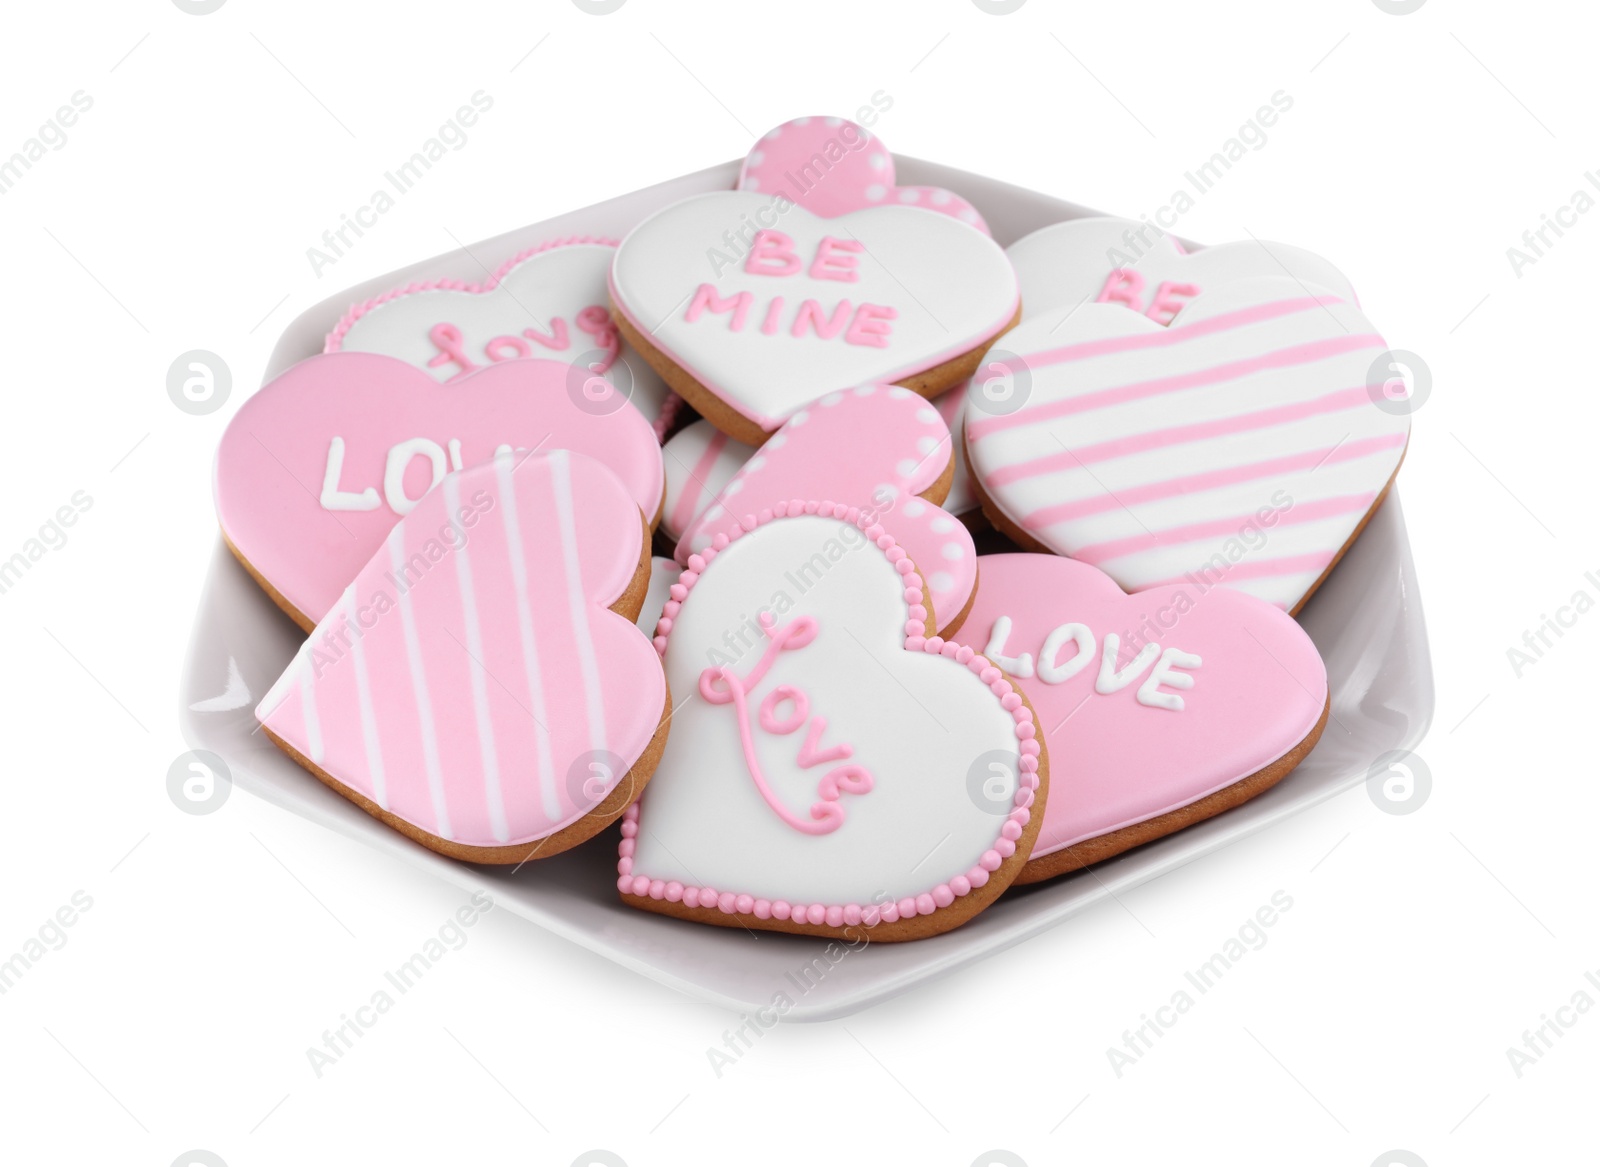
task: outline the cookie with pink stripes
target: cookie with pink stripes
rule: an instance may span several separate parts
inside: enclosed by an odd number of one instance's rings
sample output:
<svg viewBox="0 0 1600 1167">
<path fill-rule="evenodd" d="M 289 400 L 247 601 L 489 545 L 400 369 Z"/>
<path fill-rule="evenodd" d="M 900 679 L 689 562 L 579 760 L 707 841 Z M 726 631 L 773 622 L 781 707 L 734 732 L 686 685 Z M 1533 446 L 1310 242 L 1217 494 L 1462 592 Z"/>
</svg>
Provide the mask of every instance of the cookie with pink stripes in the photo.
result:
<svg viewBox="0 0 1600 1167">
<path fill-rule="evenodd" d="M 664 437 L 680 404 L 649 365 L 625 347 L 609 315 L 606 281 L 617 240 L 584 236 L 551 241 L 514 254 L 480 282 L 445 279 L 421 280 L 379 294 L 352 306 L 325 338 L 324 352 L 353 351 L 390 355 L 423 369 L 440 382 L 455 382 L 480 368 L 510 360 L 532 358 L 563 361 L 573 367 L 575 383 L 581 385 L 591 375 L 601 377 L 613 388 L 605 402 L 616 407 L 630 401 Z"/>
<path fill-rule="evenodd" d="M 947 931 L 984 910 L 1026 863 L 1046 802 L 1048 762 L 1030 707 L 1011 681 L 980 654 L 937 637 L 918 568 L 881 526 L 845 504 L 791 501 L 763 510 L 688 559 L 688 568 L 670 591 L 656 638 L 673 692 L 697 697 L 682 702 L 650 788 L 623 820 L 617 887 L 631 906 L 709 924 L 872 940 L 911 940 Z M 793 568 L 821 553 L 822 577 L 799 580 Z"/>
<path fill-rule="evenodd" d="M 1164 585 L 1127 595 L 1099 569 L 1059 556 L 1022 553 L 983 556 L 981 586 L 965 631 L 1014 680 L 1035 709 L 1052 756 L 1071 759 L 1071 781 L 1055 784 L 1032 855 L 1017 882 L 1025 884 L 1082 868 L 1221 813 L 1266 791 L 1287 776 L 1314 747 L 1326 723 L 1329 696 L 1326 673 L 1317 650 L 1300 626 L 1275 606 L 1233 590 L 1187 584 Z"/>
<path fill-rule="evenodd" d="M 661 449 L 649 424 L 603 384 L 574 390 L 569 366 L 555 361 L 519 360 L 490 365 L 446 386 L 395 357 L 341 351 L 312 357 L 292 367 L 264 386 L 237 411 L 218 446 L 213 486 L 218 516 L 227 544 L 279 605 L 308 631 L 324 615 L 398 521 L 451 471 L 489 460 L 500 449 L 531 450 L 568 449 L 598 458 L 621 479 L 638 509 L 653 526 L 663 502 Z"/>
<path fill-rule="evenodd" d="M 255 711 L 269 737 L 327 785 L 385 823 L 433 851 L 472 862 L 517 864 L 569 849 L 617 819 L 645 786 L 664 748 L 671 705 L 659 655 L 633 622 L 645 600 L 649 547 L 638 504 L 624 484 L 598 461 L 559 449 L 547 454 L 499 453 L 489 462 L 447 475 L 399 521 L 337 599 Z"/>
<path fill-rule="evenodd" d="M 664 506 L 659 530 L 675 545 L 692 523 L 704 510 L 718 502 L 723 489 L 755 452 L 755 448 L 732 439 L 703 418 L 683 427 L 664 444 L 663 451 L 666 478 Z"/>
<path fill-rule="evenodd" d="M 828 218 L 867 207 L 889 203 L 918 206 L 950 216 L 988 235 L 988 226 L 972 203 L 948 190 L 929 186 L 896 186 L 893 156 L 873 134 L 858 123 L 836 117 L 798 117 L 765 133 L 748 154 L 741 169 L 737 189 L 784 196 L 814 213 Z M 867 107 L 862 114 L 877 116 Z"/>
<path fill-rule="evenodd" d="M 1059 319 L 1087 303 L 1114 303 L 1143 315 L 1159 324 L 1170 324 L 1195 297 L 1236 281 L 1263 278 L 1288 278 L 1300 283 L 1307 294 L 1314 289 L 1356 304 L 1354 288 L 1334 265 L 1311 251 L 1290 245 L 1257 240 L 1220 243 L 1193 251 L 1151 222 L 1096 216 L 1057 223 L 1037 230 L 1010 245 L 1006 251 L 1016 269 L 1028 315 L 1053 314 Z"/>
<path fill-rule="evenodd" d="M 708 547 L 715 536 L 743 518 L 788 499 L 824 496 L 849 503 L 872 516 L 921 567 L 928 598 L 938 617 L 939 633 L 947 636 L 962 623 L 977 581 L 977 553 L 968 529 L 939 505 L 949 490 L 958 456 L 943 417 L 934 404 L 902 387 L 869 384 L 827 394 L 795 413 L 717 489 L 714 497 L 685 527 L 675 551 L 679 562 Z M 815 566 L 807 563 L 795 565 L 802 577 Z"/>
<path fill-rule="evenodd" d="M 1409 434 L 1408 403 L 1395 400 L 1387 344 L 1353 303 L 1286 278 L 1237 280 L 1196 296 L 1169 326 L 1111 303 L 1085 305 L 1065 319 L 1033 317 L 1007 337 L 1008 350 L 969 386 L 964 437 L 975 483 L 990 519 L 1023 547 L 1060 553 L 1099 567 L 1128 591 L 1178 584 L 1239 589 L 1294 613 L 1327 575 L 1383 499 L 1404 456 Z"/>
<path fill-rule="evenodd" d="M 609 290 L 622 334 L 681 396 L 722 432 L 748 445 L 759 445 L 792 414 L 826 392 L 868 382 L 899 383 L 928 398 L 967 380 L 989 346 L 1020 315 L 1015 276 L 1006 255 L 992 240 L 952 217 L 904 203 L 876 205 L 825 218 L 779 194 L 742 190 L 705 193 L 665 208 L 636 226 L 616 251 Z"/>
</svg>

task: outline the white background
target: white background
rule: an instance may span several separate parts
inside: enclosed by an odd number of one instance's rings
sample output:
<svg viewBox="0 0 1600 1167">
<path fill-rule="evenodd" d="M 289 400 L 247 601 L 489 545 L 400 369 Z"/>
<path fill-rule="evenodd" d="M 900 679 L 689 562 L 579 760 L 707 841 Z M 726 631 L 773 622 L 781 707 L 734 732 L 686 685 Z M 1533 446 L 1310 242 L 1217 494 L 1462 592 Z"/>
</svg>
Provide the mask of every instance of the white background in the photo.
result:
<svg viewBox="0 0 1600 1167">
<path fill-rule="evenodd" d="M 599 1146 L 634 1164 L 887 1160 L 964 1165 L 996 1146 L 1028 1161 L 1369 1164 L 1393 1147 L 1438 1164 L 1570 1161 L 1591 1136 L 1600 1010 L 1586 1014 L 1519 1079 L 1505 1055 L 1600 969 L 1592 858 L 1600 804 L 1591 752 L 1600 616 L 1586 616 L 1518 679 L 1506 652 L 1600 569 L 1594 526 L 1594 322 L 1600 215 L 1587 215 L 1519 278 L 1505 251 L 1573 196 L 1596 155 L 1591 6 L 1432 2 L 1397 17 L 1370 2 L 1069 5 L 1033 0 L 1012 16 L 985 15 L 968 0 L 807 0 L 782 20 L 766 4 L 633 2 L 600 18 L 561 0 L 467 4 L 231 0 L 212 16 L 187 16 L 166 0 L 10 6 L 0 76 L 0 156 L 10 154 L 80 88 L 95 102 L 67 139 L 0 199 L 5 384 L 3 558 L 80 489 L 94 498 L 69 537 L 1 599 L 6 741 L 0 952 L 11 953 L 79 889 L 94 905 L 0 1003 L 0 1160 L 164 1165 L 197 1146 L 229 1163 L 567 1162 Z M 1278 89 L 1295 107 L 1180 225 L 1193 239 L 1276 238 L 1319 250 L 1347 272 L 1392 344 L 1422 353 L 1435 378 L 1401 480 L 1435 651 L 1439 714 L 1419 752 L 1435 777 L 1431 799 L 1411 816 L 1381 814 L 1360 788 L 991 960 L 839 1024 L 780 1026 L 719 1080 L 706 1061 L 731 1019 L 495 912 L 336 1067 L 315 1078 L 305 1052 L 459 906 L 456 890 L 238 792 L 216 815 L 187 817 L 168 801 L 180 653 L 216 532 L 208 485 L 212 448 L 288 320 L 337 289 L 455 246 L 745 153 L 756 134 L 797 114 L 849 113 L 883 89 L 895 103 L 876 128 L 889 147 L 1123 214 L 1151 211 Z M 479 88 L 495 105 L 449 158 L 319 279 L 305 252 Z M 1119 1079 L 1105 1053 L 1280 888 L 1295 904 L 1255 951 Z M 166 367 L 192 347 L 221 353 L 237 382 L 222 412 L 192 418 L 166 398 Z"/>
</svg>

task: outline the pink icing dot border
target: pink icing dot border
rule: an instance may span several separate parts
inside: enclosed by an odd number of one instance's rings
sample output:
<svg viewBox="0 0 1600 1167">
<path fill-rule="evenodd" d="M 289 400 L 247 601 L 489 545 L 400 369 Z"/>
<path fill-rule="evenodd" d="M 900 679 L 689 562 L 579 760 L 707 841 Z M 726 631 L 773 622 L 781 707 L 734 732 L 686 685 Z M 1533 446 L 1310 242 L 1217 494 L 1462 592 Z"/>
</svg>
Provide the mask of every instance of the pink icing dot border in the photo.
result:
<svg viewBox="0 0 1600 1167">
<path fill-rule="evenodd" d="M 687 568 L 671 587 L 653 643 L 664 657 L 675 615 L 707 566 L 734 541 L 773 520 L 791 516 L 821 515 L 849 521 L 862 530 L 903 577 L 908 613 L 905 629 L 905 650 L 944 656 L 965 666 L 985 683 L 1012 717 L 1019 746 L 1019 782 L 1013 805 L 994 842 L 971 869 L 920 894 L 881 904 L 797 904 L 652 878 L 632 872 L 639 815 L 638 801 L 628 807 L 623 817 L 617 881 L 619 892 L 735 914 L 829 926 L 871 926 L 933 913 L 988 882 L 990 875 L 1015 853 L 1016 845 L 1029 821 L 1038 785 L 1038 761 L 1041 750 L 1032 712 L 1000 669 L 969 647 L 925 635 L 928 611 L 923 602 L 922 581 L 906 553 L 879 524 L 865 522 L 858 509 L 844 504 L 795 499 L 744 517 L 701 552 L 690 556 Z"/>
<path fill-rule="evenodd" d="M 550 240 L 523 249 L 501 263 L 481 282 L 442 278 L 413 282 L 351 305 L 325 338 L 323 353 L 341 352 L 343 339 L 358 320 L 378 307 L 406 296 L 425 291 L 446 290 L 480 294 L 494 290 L 512 270 L 533 256 L 559 248 L 577 245 L 597 245 L 616 248 L 621 241 L 610 237 L 580 235 Z M 670 389 L 653 424 L 658 443 L 664 442 L 683 404 L 683 400 Z"/>
</svg>

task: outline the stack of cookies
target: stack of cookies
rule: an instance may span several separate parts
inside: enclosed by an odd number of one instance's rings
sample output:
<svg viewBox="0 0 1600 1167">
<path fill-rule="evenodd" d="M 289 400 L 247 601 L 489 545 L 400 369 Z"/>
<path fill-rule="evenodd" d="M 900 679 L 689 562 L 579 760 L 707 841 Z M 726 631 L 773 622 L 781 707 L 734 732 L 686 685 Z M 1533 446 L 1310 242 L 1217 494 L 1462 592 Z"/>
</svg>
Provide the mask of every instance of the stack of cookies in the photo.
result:
<svg viewBox="0 0 1600 1167">
<path fill-rule="evenodd" d="M 915 940 L 960 926 L 1016 885 L 1072 872 L 1232 808 L 1282 780 L 1314 746 L 1328 717 L 1328 681 L 1317 651 L 1294 618 L 1385 497 L 1410 435 L 1385 346 L 1339 271 L 1309 251 L 1256 241 L 1189 250 L 1151 222 L 1089 217 L 1053 224 L 1001 248 L 975 206 L 946 189 L 896 185 L 892 157 L 865 127 L 839 118 L 799 118 L 757 141 L 735 185 L 660 208 L 621 238 L 559 238 L 509 257 L 482 282 L 416 282 L 351 306 L 317 354 L 273 379 L 239 409 L 219 448 L 214 487 L 225 540 L 250 573 L 309 637 L 256 712 L 268 736 L 309 772 L 418 844 L 469 863 L 526 864 L 578 846 L 618 848 L 616 888 L 628 905 L 702 923 L 877 940 Z"/>
</svg>

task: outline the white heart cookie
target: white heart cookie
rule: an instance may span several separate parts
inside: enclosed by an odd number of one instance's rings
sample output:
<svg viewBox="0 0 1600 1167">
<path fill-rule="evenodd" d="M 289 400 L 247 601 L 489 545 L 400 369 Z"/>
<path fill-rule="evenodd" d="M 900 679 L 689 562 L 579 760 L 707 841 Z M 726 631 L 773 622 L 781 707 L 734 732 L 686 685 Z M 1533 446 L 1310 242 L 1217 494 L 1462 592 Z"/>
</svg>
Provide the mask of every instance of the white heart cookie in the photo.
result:
<svg viewBox="0 0 1600 1167">
<path fill-rule="evenodd" d="M 853 507 L 789 502 L 762 514 L 691 561 L 665 607 L 658 637 L 670 683 L 695 696 L 675 709 L 671 736 L 643 804 L 624 822 L 618 886 L 629 904 L 710 923 L 826 934 L 863 927 L 873 939 L 909 939 L 954 927 L 991 902 L 1021 867 L 1037 831 L 1047 769 L 1030 710 L 1001 671 L 970 649 L 928 638 L 919 576 L 904 553 L 875 525 L 862 530 Z M 802 587 L 791 570 L 816 555 L 828 564 L 825 574 Z"/>
<path fill-rule="evenodd" d="M 1192 252 L 1152 223 L 1111 217 L 1090 217 L 1053 224 L 1025 236 L 1006 249 L 1016 270 L 1027 316 L 1066 312 L 1088 302 L 1116 302 L 1165 325 L 1194 297 L 1241 279 L 1286 277 L 1312 288 L 1355 302 L 1355 294 L 1347 279 L 1330 262 L 1308 250 L 1284 244 L 1254 240 L 1217 244 Z"/>
<path fill-rule="evenodd" d="M 393 356 L 426 371 L 440 382 L 452 382 L 479 368 L 521 356 L 573 362 L 585 355 L 656 426 L 658 437 L 666 435 L 678 402 L 648 363 L 631 351 L 623 351 L 608 312 L 607 279 L 616 241 L 583 237 L 551 242 L 513 256 L 480 284 L 447 279 L 417 282 L 352 306 L 326 339 L 324 351 L 361 351 Z"/>
<path fill-rule="evenodd" d="M 1196 587 L 1231 586 L 1295 611 L 1331 567 L 1383 496 L 1403 457 L 1409 433 L 1409 410 L 1387 396 L 1389 361 L 1385 342 L 1355 306 L 1325 293 L 1310 295 L 1291 279 L 1239 280 L 1197 297 L 1170 327 L 1111 304 L 1087 304 L 1059 323 L 1051 316 L 1031 318 L 1007 337 L 1016 358 L 990 362 L 1002 376 L 970 389 L 965 414 L 966 446 L 975 481 L 1002 529 L 1028 547 L 1060 553 L 1102 568 L 1127 591 L 1186 581 Z"/>
<path fill-rule="evenodd" d="M 648 359 L 713 422 L 737 439 L 756 445 L 795 411 L 828 391 L 868 382 L 908 382 L 926 373 L 930 381 L 912 387 L 931 393 L 957 382 L 942 366 L 979 350 L 1013 321 L 1018 305 L 1015 276 L 1002 250 L 988 238 L 951 217 L 913 206 L 884 205 L 823 219 L 781 197 L 749 191 L 707 193 L 671 206 L 639 224 L 618 247 L 611 275 L 611 297 Z"/>
</svg>

